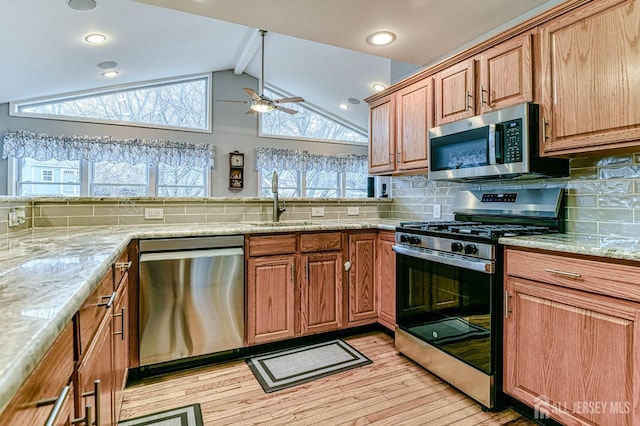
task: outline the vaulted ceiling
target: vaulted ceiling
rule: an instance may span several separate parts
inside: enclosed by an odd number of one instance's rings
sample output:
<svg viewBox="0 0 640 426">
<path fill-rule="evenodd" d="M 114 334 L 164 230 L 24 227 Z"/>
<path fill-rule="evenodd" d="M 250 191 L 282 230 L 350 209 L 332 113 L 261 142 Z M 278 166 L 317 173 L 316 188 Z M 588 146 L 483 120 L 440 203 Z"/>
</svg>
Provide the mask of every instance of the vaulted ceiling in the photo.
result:
<svg viewBox="0 0 640 426">
<path fill-rule="evenodd" d="M 561 2 L 557 0 L 271 0 L 98 0 L 96 9 L 84 11 L 72 10 L 65 0 L 0 0 L 0 50 L 3 56 L 0 72 L 0 103 L 155 79 L 229 69 L 260 77 L 259 28 L 269 30 L 265 43 L 265 81 L 289 93 L 302 96 L 310 103 L 363 128 L 367 128 L 367 108 L 364 102 L 345 111 L 337 106 L 351 98 L 362 100 L 373 93 L 372 83 L 391 83 L 391 61 L 420 66 L 427 65 L 500 29 L 510 26 Z M 369 34 L 382 28 L 396 33 L 397 41 L 388 47 L 373 47 L 365 42 Z M 116 79 L 104 79 L 97 64 L 105 61 L 117 61 L 120 74 Z M 84 40 L 85 35 L 98 32 L 108 36 L 107 43 L 89 46 Z M 238 93 L 238 99 L 245 99 L 244 93 Z"/>
</svg>

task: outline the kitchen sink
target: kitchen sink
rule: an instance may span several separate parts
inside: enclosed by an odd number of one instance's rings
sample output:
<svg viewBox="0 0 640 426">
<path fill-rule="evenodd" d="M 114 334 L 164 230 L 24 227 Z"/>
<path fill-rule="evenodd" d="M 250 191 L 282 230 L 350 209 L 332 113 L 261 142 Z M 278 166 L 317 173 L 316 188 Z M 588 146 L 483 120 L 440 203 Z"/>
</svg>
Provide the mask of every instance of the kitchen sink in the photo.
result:
<svg viewBox="0 0 640 426">
<path fill-rule="evenodd" d="M 252 226 L 267 227 L 275 227 L 298 226 L 302 226 L 319 225 L 319 222 L 305 221 L 284 221 L 280 222 L 262 222 L 248 223 Z"/>
</svg>

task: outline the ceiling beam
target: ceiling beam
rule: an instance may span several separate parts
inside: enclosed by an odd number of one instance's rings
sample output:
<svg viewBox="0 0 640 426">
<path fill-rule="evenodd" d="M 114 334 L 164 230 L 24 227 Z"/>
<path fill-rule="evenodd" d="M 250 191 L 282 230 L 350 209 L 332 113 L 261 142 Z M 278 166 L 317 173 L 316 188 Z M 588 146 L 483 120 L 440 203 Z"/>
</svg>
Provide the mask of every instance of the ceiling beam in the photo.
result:
<svg viewBox="0 0 640 426">
<path fill-rule="evenodd" d="M 239 75 L 243 73 L 260 46 L 261 41 L 261 37 L 259 31 L 251 28 L 251 32 L 248 38 L 244 44 L 244 48 L 236 62 L 234 69 L 234 74 Z"/>
</svg>

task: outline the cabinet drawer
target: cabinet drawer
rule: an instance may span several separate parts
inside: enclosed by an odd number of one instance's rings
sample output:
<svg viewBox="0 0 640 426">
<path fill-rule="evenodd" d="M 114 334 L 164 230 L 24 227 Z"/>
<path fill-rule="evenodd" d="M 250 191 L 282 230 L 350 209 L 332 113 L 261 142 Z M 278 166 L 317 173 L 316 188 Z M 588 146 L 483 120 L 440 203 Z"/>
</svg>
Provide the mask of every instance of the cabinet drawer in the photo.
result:
<svg viewBox="0 0 640 426">
<path fill-rule="evenodd" d="M 296 234 L 285 234 L 283 235 L 262 236 L 250 237 L 248 246 L 249 256 L 275 255 L 284 254 L 291 254 L 296 252 Z"/>
<path fill-rule="evenodd" d="M 129 260 L 129 256 L 128 249 L 125 249 L 113 265 L 114 275 L 114 287 L 117 291 L 122 281 L 123 276 L 125 275 L 131 266 L 131 262 Z"/>
<path fill-rule="evenodd" d="M 314 233 L 302 234 L 300 237 L 301 252 L 303 253 L 325 251 L 329 251 L 340 250 L 342 246 L 342 236 L 341 232 L 332 232 L 328 233 Z"/>
<path fill-rule="evenodd" d="M 509 275 L 547 283 L 610 296 L 627 300 L 640 301 L 640 267 L 624 263 L 618 263 L 582 258 L 563 253 L 555 254 L 545 252 L 511 249 L 506 250 L 506 273 Z"/>
<path fill-rule="evenodd" d="M 108 272 L 102 280 L 99 285 L 87 299 L 78 312 L 79 330 L 79 356 L 85 352 L 109 308 L 109 304 L 114 302 L 115 294 L 113 287 L 113 281 L 112 274 Z"/>
<path fill-rule="evenodd" d="M 0 416 L 0 424 L 7 425 L 43 425 L 54 407 L 53 401 L 62 395 L 62 391 L 69 383 L 74 369 L 73 348 L 73 328 L 71 322 L 65 328 L 33 372 L 25 382 Z M 64 423 L 71 415 L 70 411 L 73 392 L 71 389 L 66 395 L 56 425 Z M 48 404 L 37 406 L 37 403 L 48 399 Z"/>
</svg>

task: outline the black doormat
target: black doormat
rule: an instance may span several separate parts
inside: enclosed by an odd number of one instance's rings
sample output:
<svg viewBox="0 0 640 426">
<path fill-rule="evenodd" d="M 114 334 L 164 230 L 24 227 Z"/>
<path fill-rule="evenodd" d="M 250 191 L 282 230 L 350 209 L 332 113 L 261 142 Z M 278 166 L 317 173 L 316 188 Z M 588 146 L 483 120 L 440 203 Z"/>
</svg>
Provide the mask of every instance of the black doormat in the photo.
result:
<svg viewBox="0 0 640 426">
<path fill-rule="evenodd" d="M 248 358 L 246 362 L 261 385 L 265 392 L 269 393 L 304 383 L 354 368 L 372 363 L 368 358 L 340 339 L 330 341 L 259 356 Z"/>
<path fill-rule="evenodd" d="M 148 415 L 122 421 L 118 423 L 118 426 L 204 426 L 200 405 L 196 403 L 191 405 L 172 409 Z"/>
</svg>

